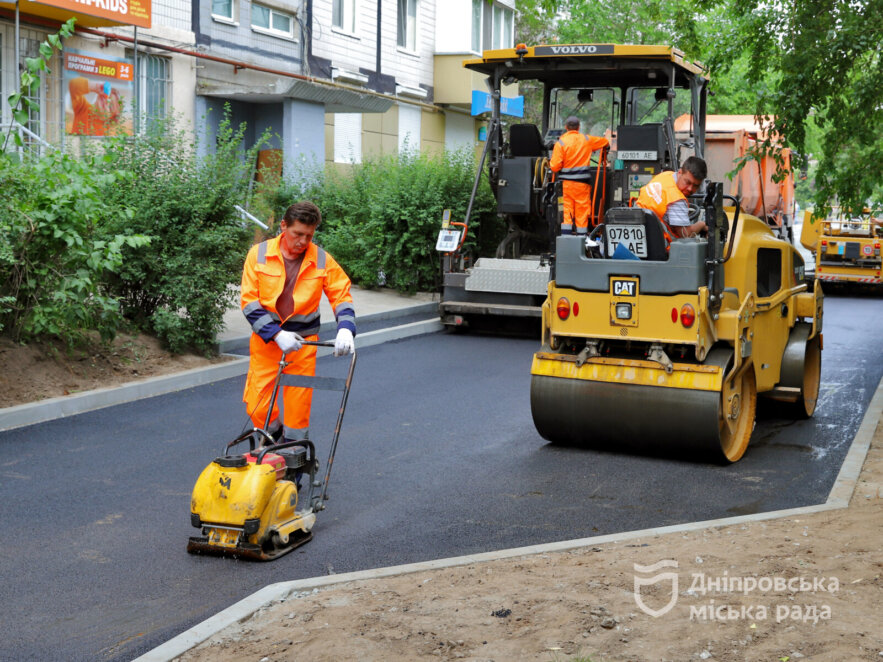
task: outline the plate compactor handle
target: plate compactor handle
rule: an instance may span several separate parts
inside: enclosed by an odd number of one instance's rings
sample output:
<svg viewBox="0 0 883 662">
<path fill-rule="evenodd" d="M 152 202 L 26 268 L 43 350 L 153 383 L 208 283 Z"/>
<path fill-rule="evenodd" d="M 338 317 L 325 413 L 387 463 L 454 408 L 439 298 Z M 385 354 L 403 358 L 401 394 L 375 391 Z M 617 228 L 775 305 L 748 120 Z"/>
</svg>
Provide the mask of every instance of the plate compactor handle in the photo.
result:
<svg viewBox="0 0 883 662">
<path fill-rule="evenodd" d="M 343 419 L 352 382 L 357 356 L 357 351 L 353 349 L 347 374 L 345 380 L 308 377 L 314 385 L 309 387 L 343 391 L 326 468 L 321 496 L 313 497 L 311 507 L 313 511 L 324 510 L 331 470 L 336 452 Z M 284 369 L 288 364 L 284 356 L 279 360 L 277 374 L 272 393 L 265 428 L 269 426 L 269 420 L 272 410 L 272 403 L 276 401 L 278 390 L 282 382 Z M 335 347 L 335 341 L 303 341 L 304 345 Z"/>
</svg>

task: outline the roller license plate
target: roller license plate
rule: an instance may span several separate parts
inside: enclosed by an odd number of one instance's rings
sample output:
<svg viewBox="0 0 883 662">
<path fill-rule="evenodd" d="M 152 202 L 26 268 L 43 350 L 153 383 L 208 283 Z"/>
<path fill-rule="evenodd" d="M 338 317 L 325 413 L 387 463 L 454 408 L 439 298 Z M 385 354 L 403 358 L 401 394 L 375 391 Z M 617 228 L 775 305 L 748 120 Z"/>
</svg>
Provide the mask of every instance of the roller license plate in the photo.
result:
<svg viewBox="0 0 883 662">
<path fill-rule="evenodd" d="M 646 258 L 648 254 L 647 249 L 646 234 L 644 226 L 640 225 L 616 225 L 606 224 L 607 248 L 607 255 L 612 256 L 618 245 L 621 243 L 628 249 L 637 256 L 641 258 Z"/>
</svg>

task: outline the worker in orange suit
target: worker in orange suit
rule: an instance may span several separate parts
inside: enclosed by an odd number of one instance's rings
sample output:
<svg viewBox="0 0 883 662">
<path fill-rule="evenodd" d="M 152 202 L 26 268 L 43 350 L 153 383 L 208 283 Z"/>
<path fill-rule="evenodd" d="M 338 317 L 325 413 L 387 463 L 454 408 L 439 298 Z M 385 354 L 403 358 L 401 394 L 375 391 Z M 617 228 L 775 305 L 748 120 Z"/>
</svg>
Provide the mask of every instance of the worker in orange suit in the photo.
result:
<svg viewBox="0 0 883 662">
<path fill-rule="evenodd" d="M 244 264 L 241 287 L 241 308 L 253 331 L 250 340 L 250 362 L 243 398 L 254 427 L 264 427 L 279 361 L 284 354 L 289 363 L 284 374 L 315 375 L 316 346 L 303 344 L 305 340 L 316 341 L 320 323 L 320 300 L 324 292 L 333 310 L 337 324 L 334 356 L 353 353 L 356 329 L 350 279 L 332 256 L 312 242 L 316 228 L 321 222 L 321 212 L 312 202 L 298 202 L 288 208 L 281 222 L 280 235 L 251 247 Z M 282 386 L 283 418 L 280 423 L 278 404 L 273 402 L 268 433 L 289 440 L 308 439 L 312 389 L 303 387 Z"/>
<path fill-rule="evenodd" d="M 566 131 L 554 145 L 550 168 L 562 182 L 564 213 L 562 224 L 562 234 L 569 234 L 574 223 L 578 234 L 586 234 L 588 227 L 588 219 L 592 211 L 592 183 L 594 173 L 590 163 L 591 156 L 594 151 L 609 148 L 609 141 L 605 138 L 579 133 L 580 121 L 576 116 L 570 116 L 565 121 Z"/>
<path fill-rule="evenodd" d="M 689 206 L 687 198 L 698 190 L 707 176 L 707 166 L 704 160 L 695 156 L 688 157 L 678 172 L 665 171 L 654 176 L 649 183 L 641 188 L 635 204 L 640 207 L 652 210 L 664 223 L 672 238 L 682 238 L 692 236 L 706 228 L 705 222 L 701 220 L 691 224 L 689 218 Z"/>
</svg>

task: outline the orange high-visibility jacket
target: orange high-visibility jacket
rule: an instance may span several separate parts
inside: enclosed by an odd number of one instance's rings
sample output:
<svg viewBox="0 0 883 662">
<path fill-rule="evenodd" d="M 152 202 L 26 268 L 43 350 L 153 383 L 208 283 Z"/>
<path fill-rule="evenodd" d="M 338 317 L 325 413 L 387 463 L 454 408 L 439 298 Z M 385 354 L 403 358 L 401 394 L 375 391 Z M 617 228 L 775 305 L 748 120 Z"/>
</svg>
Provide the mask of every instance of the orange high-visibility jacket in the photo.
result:
<svg viewBox="0 0 883 662">
<path fill-rule="evenodd" d="M 686 196 L 677 188 L 677 174 L 673 171 L 665 171 L 653 177 L 650 182 L 641 188 L 636 202 L 637 206 L 652 210 L 663 222 L 666 211 L 669 205 L 679 200 L 687 201 Z"/>
<path fill-rule="evenodd" d="M 324 291 L 335 314 L 338 329 L 346 328 L 356 335 L 355 314 L 350 289 L 350 279 L 331 255 L 312 243 L 306 249 L 293 293 L 294 305 L 292 314 L 284 320 L 280 319 L 276 309 L 276 301 L 282 292 L 285 281 L 285 267 L 279 244 L 281 235 L 254 246 L 249 250 L 243 270 L 241 289 L 241 308 L 254 333 L 267 343 L 282 329 L 295 332 L 304 337 L 317 333 L 320 325 L 319 304 Z"/>
<path fill-rule="evenodd" d="M 556 173 L 557 178 L 563 180 L 587 182 L 591 181 L 593 171 L 590 165 L 591 152 L 609 146 L 609 141 L 605 138 L 582 134 L 574 130 L 562 134 L 554 146 L 550 166 L 551 170 Z"/>
</svg>

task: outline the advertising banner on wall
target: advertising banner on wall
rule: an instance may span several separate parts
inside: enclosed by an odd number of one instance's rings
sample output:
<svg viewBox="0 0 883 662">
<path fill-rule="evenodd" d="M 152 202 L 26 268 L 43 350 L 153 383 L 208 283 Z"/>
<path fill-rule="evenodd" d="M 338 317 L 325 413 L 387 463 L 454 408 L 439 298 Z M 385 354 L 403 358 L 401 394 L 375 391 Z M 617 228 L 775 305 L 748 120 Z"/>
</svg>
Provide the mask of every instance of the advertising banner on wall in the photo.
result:
<svg viewBox="0 0 883 662">
<path fill-rule="evenodd" d="M 151 0 L 34 0 L 39 3 L 62 9 L 116 21 L 122 24 L 147 28 L 151 28 Z"/>
<path fill-rule="evenodd" d="M 101 55 L 67 49 L 64 53 L 65 114 L 66 134 L 73 135 L 104 136 L 111 135 L 132 134 L 131 108 L 132 104 L 134 66 L 131 58 L 111 58 Z"/>
</svg>

